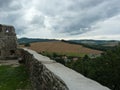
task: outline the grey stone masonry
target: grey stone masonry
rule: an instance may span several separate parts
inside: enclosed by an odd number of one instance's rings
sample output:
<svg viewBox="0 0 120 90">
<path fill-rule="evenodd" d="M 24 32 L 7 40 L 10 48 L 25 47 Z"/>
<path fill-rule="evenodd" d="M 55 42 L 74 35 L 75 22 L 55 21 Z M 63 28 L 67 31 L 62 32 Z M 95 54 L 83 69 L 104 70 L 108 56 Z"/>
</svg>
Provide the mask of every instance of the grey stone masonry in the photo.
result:
<svg viewBox="0 0 120 90">
<path fill-rule="evenodd" d="M 0 24 L 0 59 L 8 59 L 12 58 L 12 60 L 15 56 L 16 57 L 17 44 L 17 40 L 16 36 L 15 29 L 13 26 L 5 25 Z"/>
<path fill-rule="evenodd" d="M 21 51 L 22 55 L 22 59 L 26 62 L 24 62 L 28 70 L 30 77 L 31 82 L 32 84 L 33 90 L 69 90 L 68 88 L 62 79 L 61 79 L 47 68 L 43 63 L 38 61 L 37 59 L 33 57 L 34 56 L 26 51 L 22 50 Z"/>
</svg>

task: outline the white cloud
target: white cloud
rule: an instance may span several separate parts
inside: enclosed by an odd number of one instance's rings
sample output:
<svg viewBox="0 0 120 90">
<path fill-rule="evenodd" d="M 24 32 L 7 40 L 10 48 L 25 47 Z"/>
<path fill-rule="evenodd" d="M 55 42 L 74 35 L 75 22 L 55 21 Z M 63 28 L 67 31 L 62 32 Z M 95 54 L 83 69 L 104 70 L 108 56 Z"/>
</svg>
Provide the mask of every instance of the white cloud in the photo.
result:
<svg viewBox="0 0 120 90">
<path fill-rule="evenodd" d="M 120 34 L 119 27 L 120 29 L 120 4 L 119 0 L 59 0 L 61 1 L 53 0 L 32 0 L 28 2 L 27 0 L 22 0 L 18 1 L 14 0 L 2 0 L 4 1 L 0 1 L 0 22 L 4 24 L 11 24 L 15 26 L 18 36 L 20 37 L 24 36 L 29 37 L 51 38 L 55 38 L 74 39 L 86 38 L 97 39 L 118 39 L 118 38 Z"/>
<path fill-rule="evenodd" d="M 90 32 L 88 32 L 81 35 L 80 38 L 95 39 L 109 39 L 110 40 L 111 39 L 120 40 L 120 15 L 116 15 L 118 16 L 115 16 L 111 18 L 101 22 L 96 23 L 96 25 L 94 25 L 92 29 L 94 29 Z"/>
</svg>

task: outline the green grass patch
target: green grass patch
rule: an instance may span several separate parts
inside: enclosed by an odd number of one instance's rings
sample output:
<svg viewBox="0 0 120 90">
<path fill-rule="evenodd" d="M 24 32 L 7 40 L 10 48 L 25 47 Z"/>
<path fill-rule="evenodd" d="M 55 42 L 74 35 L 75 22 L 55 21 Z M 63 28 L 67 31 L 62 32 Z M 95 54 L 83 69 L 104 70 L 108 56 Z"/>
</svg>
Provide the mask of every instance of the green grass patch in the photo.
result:
<svg viewBox="0 0 120 90">
<path fill-rule="evenodd" d="M 21 89 L 26 90 L 31 90 L 26 88 L 30 88 L 31 84 L 30 86 L 29 76 L 25 67 L 26 66 L 21 65 L 17 67 L 7 66 L 0 66 L 0 90 L 15 90 L 19 89 L 17 90 Z"/>
<path fill-rule="evenodd" d="M 67 52 L 63 53 L 53 52 L 46 52 L 42 53 L 39 53 L 45 56 L 52 57 L 55 55 L 53 54 L 62 55 L 70 56 L 77 57 L 83 57 L 87 54 L 81 53 L 76 53 L 72 52 L 68 53 Z"/>
<path fill-rule="evenodd" d="M 66 53 L 67 56 L 74 56 L 79 57 L 83 57 L 87 54 L 81 53 L 74 53 L 70 52 L 72 53 Z"/>
</svg>

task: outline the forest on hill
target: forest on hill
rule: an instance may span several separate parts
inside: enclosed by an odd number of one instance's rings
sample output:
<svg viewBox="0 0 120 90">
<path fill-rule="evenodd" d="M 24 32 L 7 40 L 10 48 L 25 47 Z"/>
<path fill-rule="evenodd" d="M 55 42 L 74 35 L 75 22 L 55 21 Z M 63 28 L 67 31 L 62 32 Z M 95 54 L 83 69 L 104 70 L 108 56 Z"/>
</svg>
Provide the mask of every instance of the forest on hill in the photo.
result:
<svg viewBox="0 0 120 90">
<path fill-rule="evenodd" d="M 72 44 L 82 45 L 82 46 L 93 49 L 102 51 L 106 51 L 110 49 L 114 48 L 114 46 L 117 46 L 120 42 L 119 41 L 115 41 L 109 40 L 111 41 L 99 40 L 71 40 L 65 41 L 67 40 L 62 40 L 62 42 L 64 42 Z"/>
<path fill-rule="evenodd" d="M 19 38 L 18 41 L 19 45 L 20 44 L 32 43 L 37 42 L 44 42 L 57 41 L 56 39 L 46 39 L 34 38 Z"/>
</svg>

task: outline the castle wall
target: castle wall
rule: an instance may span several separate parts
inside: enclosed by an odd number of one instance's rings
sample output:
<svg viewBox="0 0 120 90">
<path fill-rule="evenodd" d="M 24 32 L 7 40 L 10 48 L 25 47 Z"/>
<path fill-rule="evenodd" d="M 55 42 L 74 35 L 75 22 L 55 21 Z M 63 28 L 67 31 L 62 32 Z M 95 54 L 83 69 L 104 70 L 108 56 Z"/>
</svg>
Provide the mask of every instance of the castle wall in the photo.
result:
<svg viewBox="0 0 120 90">
<path fill-rule="evenodd" d="M 29 72 L 30 76 L 30 77 L 32 84 L 34 90 L 111 90 L 106 87 L 105 87 L 94 81 L 89 79 L 78 73 L 73 70 L 70 69 L 61 64 L 58 63 L 52 60 L 51 60 L 47 57 L 43 56 L 39 54 L 34 51 L 27 49 L 22 50 L 24 49 L 20 50 L 22 51 L 22 56 L 25 64 Z"/>
<path fill-rule="evenodd" d="M 0 59 L 8 59 L 6 58 L 10 59 L 8 58 L 14 58 L 15 57 L 15 53 L 17 48 L 17 40 L 14 27 L 13 26 L 3 25 L 0 24 Z"/>
</svg>

